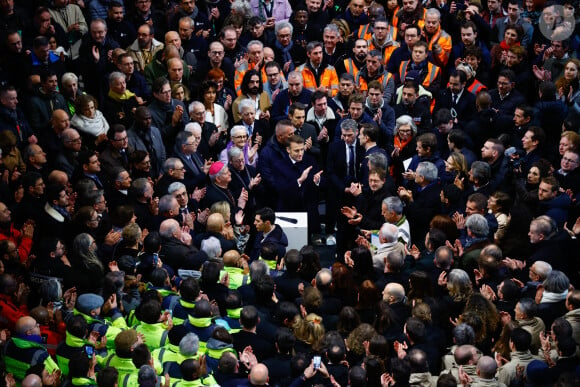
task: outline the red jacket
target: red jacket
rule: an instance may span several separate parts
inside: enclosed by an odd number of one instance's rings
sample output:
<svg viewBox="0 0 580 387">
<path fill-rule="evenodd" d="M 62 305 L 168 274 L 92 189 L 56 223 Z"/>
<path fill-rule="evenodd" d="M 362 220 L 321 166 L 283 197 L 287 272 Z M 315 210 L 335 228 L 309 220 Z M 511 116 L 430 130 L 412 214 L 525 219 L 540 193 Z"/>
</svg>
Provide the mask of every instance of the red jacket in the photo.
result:
<svg viewBox="0 0 580 387">
<path fill-rule="evenodd" d="M 26 305 L 17 306 L 13 301 L 11 296 L 3 294 L 0 294 L 0 326 L 3 328 L 7 328 L 13 331 L 16 323 L 19 318 L 24 317 L 29 315 L 28 310 Z"/>
<path fill-rule="evenodd" d="M 21 263 L 24 264 L 28 259 L 31 250 L 32 244 L 32 239 L 28 238 L 22 236 L 22 233 L 18 230 L 11 223 L 10 230 L 0 230 L 0 241 L 5 240 L 9 240 L 13 242 L 17 247 Z"/>
</svg>

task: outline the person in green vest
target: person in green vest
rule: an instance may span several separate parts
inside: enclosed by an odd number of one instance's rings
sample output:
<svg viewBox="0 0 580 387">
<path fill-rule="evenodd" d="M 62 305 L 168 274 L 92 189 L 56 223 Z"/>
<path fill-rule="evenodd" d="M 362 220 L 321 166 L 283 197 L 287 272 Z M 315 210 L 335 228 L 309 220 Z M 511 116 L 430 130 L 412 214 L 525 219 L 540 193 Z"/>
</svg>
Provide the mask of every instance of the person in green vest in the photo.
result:
<svg viewBox="0 0 580 387">
<path fill-rule="evenodd" d="M 110 366 L 116 368 L 119 373 L 118 381 L 121 385 L 124 375 L 138 372 L 132 360 L 133 351 L 139 344 L 143 344 L 142 335 L 138 335 L 134 329 L 128 329 L 119 333 L 114 339 L 115 353 L 110 355 L 99 364 L 101 367 Z"/>
<path fill-rule="evenodd" d="M 206 366 L 204 357 L 203 356 L 198 360 L 190 359 L 184 360 L 180 367 L 183 378 L 171 384 L 172 387 L 190 387 L 213 386 L 219 386 L 215 380 L 211 375 L 204 377 L 206 373 Z"/>
<path fill-rule="evenodd" d="M 88 333 L 88 325 L 84 317 L 79 315 L 75 316 L 71 316 L 66 323 L 66 339 L 59 344 L 56 351 L 56 359 L 63 376 L 68 376 L 69 372 L 69 364 L 70 360 L 76 358 L 83 350 L 84 345 L 89 344 L 89 340 L 85 339 Z M 92 340 L 96 341 L 96 337 Z M 96 336 L 94 333 L 92 337 Z"/>
<path fill-rule="evenodd" d="M 169 311 L 162 313 L 161 304 L 158 300 L 151 299 L 146 302 L 139 305 L 138 309 L 137 316 L 141 322 L 135 329 L 136 331 L 144 336 L 144 340 L 148 347 L 151 351 L 166 345 L 168 332 L 172 329 L 173 323 L 171 315 Z"/>
<path fill-rule="evenodd" d="M 172 378 L 181 378 L 182 376 L 179 366 L 185 359 L 194 359 L 198 358 L 199 349 L 200 344 L 198 336 L 194 333 L 188 333 L 184 335 L 180 334 L 177 330 L 170 331 L 168 337 L 170 342 L 165 347 L 155 350 L 152 355 L 156 362 L 160 363 L 163 368 L 163 374 L 167 374 Z"/>
<path fill-rule="evenodd" d="M 236 355 L 237 353 L 233 346 L 233 339 L 226 329 L 218 325 L 213 331 L 206 345 L 206 366 L 209 373 L 217 371 L 219 360 L 224 352 L 230 352 Z"/>
<path fill-rule="evenodd" d="M 233 290 L 237 289 L 241 286 L 250 283 L 249 270 L 248 261 L 249 257 L 240 255 L 240 253 L 236 250 L 231 250 L 223 253 L 223 260 L 224 266 L 220 274 L 220 279 L 224 280 L 224 275 L 228 274 L 229 281 L 227 282 L 228 288 Z"/>
<path fill-rule="evenodd" d="M 132 361 L 136 371 L 124 375 L 119 380 L 118 384 L 122 387 L 136 387 L 140 385 L 139 378 L 139 372 L 144 367 L 150 367 L 155 375 L 160 374 L 162 371 L 160 364 L 156 362 L 146 344 L 138 344 L 134 349 L 132 355 Z M 157 380 L 156 386 L 160 384 L 160 380 Z"/>
<path fill-rule="evenodd" d="M 38 364 L 43 363 L 47 372 L 52 373 L 58 370 L 58 366 L 52 359 L 43 345 L 39 325 L 33 317 L 25 316 L 17 320 L 15 326 L 15 334 L 7 343 L 4 349 L 4 359 L 6 371 L 13 374 L 15 380 L 22 380 L 26 375 L 26 370 L 31 366 Z"/>
<path fill-rule="evenodd" d="M 117 306 L 116 294 L 112 294 L 106 301 L 99 295 L 90 293 L 79 295 L 74 313 L 76 315 L 81 315 L 87 322 L 90 332 L 97 331 L 102 339 L 105 336 L 108 350 L 114 348 L 114 341 L 116 337 L 122 330 L 127 328 L 126 322 Z"/>
<path fill-rule="evenodd" d="M 74 361 L 69 364 L 69 371 L 70 385 L 75 386 L 97 386 L 95 371 L 95 367 L 97 363 L 96 357 L 93 351 L 88 350 L 82 352 L 76 357 Z M 93 347 L 85 347 L 85 349 L 92 348 Z"/>
</svg>

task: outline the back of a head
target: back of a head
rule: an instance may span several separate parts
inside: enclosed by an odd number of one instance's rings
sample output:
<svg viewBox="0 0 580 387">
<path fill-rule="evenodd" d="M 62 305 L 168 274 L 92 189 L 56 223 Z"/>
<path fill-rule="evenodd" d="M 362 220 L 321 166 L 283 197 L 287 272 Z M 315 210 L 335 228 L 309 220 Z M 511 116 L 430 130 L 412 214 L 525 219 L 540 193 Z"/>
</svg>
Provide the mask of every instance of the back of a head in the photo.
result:
<svg viewBox="0 0 580 387">
<path fill-rule="evenodd" d="M 408 360 L 411 367 L 411 373 L 420 373 L 429 372 L 429 364 L 428 366 L 427 356 L 425 352 L 419 349 L 411 349 L 407 355 Z"/>
</svg>

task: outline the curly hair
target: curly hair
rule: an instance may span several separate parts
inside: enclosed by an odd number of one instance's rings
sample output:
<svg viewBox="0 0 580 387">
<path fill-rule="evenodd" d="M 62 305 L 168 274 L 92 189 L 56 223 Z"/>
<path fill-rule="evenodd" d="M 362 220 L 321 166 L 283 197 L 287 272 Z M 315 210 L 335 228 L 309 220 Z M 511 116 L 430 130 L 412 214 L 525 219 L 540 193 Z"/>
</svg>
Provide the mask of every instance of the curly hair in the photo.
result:
<svg viewBox="0 0 580 387">
<path fill-rule="evenodd" d="M 363 342 L 371 339 L 377 333 L 375 329 L 369 324 L 363 323 L 356 328 L 351 332 L 346 340 L 348 348 L 357 355 L 361 355 L 365 354 L 365 350 Z"/>
</svg>

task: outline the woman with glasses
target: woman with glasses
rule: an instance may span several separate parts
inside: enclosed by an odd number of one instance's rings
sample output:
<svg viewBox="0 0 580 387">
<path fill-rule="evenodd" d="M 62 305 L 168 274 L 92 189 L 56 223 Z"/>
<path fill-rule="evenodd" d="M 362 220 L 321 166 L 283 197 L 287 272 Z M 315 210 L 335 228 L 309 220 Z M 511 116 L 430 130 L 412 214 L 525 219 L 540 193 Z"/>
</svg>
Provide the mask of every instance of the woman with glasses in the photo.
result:
<svg viewBox="0 0 580 387">
<path fill-rule="evenodd" d="M 417 128 L 411 116 L 403 115 L 396 119 L 393 142 L 394 143 L 388 146 L 388 151 L 391 156 L 392 162 L 390 173 L 398 185 L 402 182 L 402 174 L 405 170 L 403 163 L 403 161 L 409 159 L 415 154 L 416 146 L 416 138 Z"/>
<path fill-rule="evenodd" d="M 258 158 L 258 144 L 256 143 L 252 146 L 249 140 L 248 131 L 243 125 L 236 125 L 231 129 L 230 140 L 225 149 L 220 152 L 220 159 L 224 164 L 228 164 L 228 152 L 230 148 L 235 147 L 239 148 L 243 152 L 244 158 L 244 163 L 254 167 L 256 166 Z"/>
</svg>

